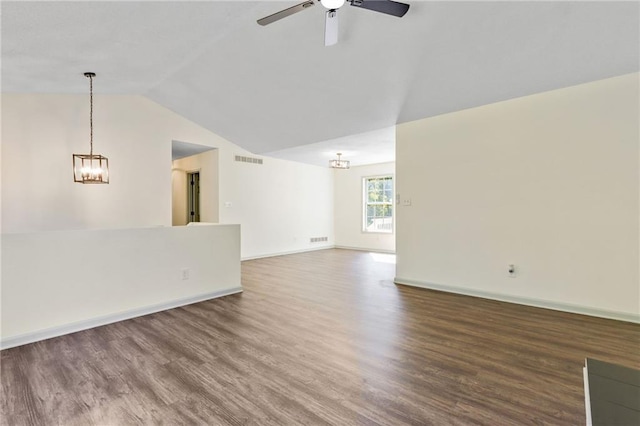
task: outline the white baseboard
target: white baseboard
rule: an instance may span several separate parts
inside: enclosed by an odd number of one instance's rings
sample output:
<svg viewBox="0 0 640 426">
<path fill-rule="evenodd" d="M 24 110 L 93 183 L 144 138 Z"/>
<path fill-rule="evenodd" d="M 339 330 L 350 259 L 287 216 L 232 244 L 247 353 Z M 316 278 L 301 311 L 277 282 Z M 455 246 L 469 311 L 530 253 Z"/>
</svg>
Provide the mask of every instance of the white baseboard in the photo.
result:
<svg viewBox="0 0 640 426">
<path fill-rule="evenodd" d="M 6 349 L 56 337 L 125 320 L 178 307 L 208 300 L 242 292 L 242 287 L 234 287 L 229 289 L 213 292 L 163 303 L 135 309 L 115 314 L 112 314 L 81 321 L 24 334 L 12 337 L 0 339 L 0 350 Z"/>
<path fill-rule="evenodd" d="M 407 279 L 397 277 L 393 279 L 396 284 L 405 285 L 465 295 L 483 298 L 530 306 L 554 310 L 622 321 L 634 323 L 640 323 L 640 314 L 634 314 L 623 312 L 612 311 L 589 307 L 585 306 L 562 303 L 539 299 L 508 295 L 498 293 L 460 287 L 456 287 L 415 280 Z"/>
<path fill-rule="evenodd" d="M 345 246 L 341 245 L 337 245 L 333 248 L 340 249 L 351 250 L 369 252 L 377 253 L 392 254 L 396 254 L 395 250 L 388 250 L 372 248 L 359 247 Z"/>
<path fill-rule="evenodd" d="M 252 260 L 273 257 L 288 255 L 293 254 L 303 253 L 321 250 L 332 249 L 336 247 L 333 245 L 325 245 L 311 248 L 303 249 L 288 251 L 272 253 L 255 256 L 245 257 L 241 258 L 242 261 Z"/>
</svg>

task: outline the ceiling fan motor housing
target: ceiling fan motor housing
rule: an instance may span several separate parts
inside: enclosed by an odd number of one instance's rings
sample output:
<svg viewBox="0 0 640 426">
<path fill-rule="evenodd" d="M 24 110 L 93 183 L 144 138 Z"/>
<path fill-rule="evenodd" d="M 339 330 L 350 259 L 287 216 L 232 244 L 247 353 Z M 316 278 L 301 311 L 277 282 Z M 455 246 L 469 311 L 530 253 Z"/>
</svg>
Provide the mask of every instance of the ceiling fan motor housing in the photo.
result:
<svg viewBox="0 0 640 426">
<path fill-rule="evenodd" d="M 321 3 L 326 9 L 333 10 L 337 9 L 344 5 L 345 1 L 346 0 L 320 0 Z"/>
</svg>

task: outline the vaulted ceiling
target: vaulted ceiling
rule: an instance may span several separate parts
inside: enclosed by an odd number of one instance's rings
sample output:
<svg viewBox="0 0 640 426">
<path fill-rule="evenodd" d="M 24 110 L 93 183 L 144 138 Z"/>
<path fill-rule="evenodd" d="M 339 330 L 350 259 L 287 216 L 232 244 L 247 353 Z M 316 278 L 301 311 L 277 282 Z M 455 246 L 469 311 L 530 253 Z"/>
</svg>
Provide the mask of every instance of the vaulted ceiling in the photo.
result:
<svg viewBox="0 0 640 426">
<path fill-rule="evenodd" d="M 407 1 L 412 7 L 402 19 L 344 5 L 340 10 L 340 42 L 334 47 L 323 46 L 324 9 L 320 4 L 263 28 L 255 20 L 299 2 L 248 1 L 110 2 L 2 2 L 2 91 L 9 92 L 83 93 L 88 89 L 82 71 L 96 71 L 96 93 L 141 94 L 255 153 L 276 153 L 286 158 L 288 152 L 304 157 L 301 145 L 317 150 L 319 142 L 375 131 L 400 123 L 640 70 L 640 4 L 636 2 L 511 2 Z"/>
</svg>

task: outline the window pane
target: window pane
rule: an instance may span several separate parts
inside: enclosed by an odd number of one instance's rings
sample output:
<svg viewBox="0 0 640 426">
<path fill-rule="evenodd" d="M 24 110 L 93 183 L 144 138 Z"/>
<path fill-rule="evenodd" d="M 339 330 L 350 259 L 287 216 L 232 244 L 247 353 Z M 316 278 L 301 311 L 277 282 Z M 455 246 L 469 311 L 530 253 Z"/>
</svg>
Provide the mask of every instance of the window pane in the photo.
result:
<svg viewBox="0 0 640 426">
<path fill-rule="evenodd" d="M 389 233 L 393 232 L 393 178 L 388 176 L 387 177 L 365 178 L 364 210 L 364 232 L 378 232 Z"/>
</svg>

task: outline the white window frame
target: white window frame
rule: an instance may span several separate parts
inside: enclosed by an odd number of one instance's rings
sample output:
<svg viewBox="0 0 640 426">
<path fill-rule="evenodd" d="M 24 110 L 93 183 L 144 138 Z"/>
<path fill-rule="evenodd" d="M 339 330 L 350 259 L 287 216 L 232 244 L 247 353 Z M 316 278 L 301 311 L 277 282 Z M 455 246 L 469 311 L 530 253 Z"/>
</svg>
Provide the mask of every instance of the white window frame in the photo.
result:
<svg viewBox="0 0 640 426">
<path fill-rule="evenodd" d="M 393 235 L 395 232 L 395 216 L 396 212 L 395 193 L 395 178 L 394 174 L 386 174 L 367 176 L 363 176 L 361 182 L 362 189 L 361 194 L 361 199 L 362 203 L 361 208 L 361 215 L 362 219 L 361 228 L 361 232 L 367 234 L 378 234 Z M 392 189 L 391 200 L 390 204 L 392 212 L 391 218 L 392 226 L 390 231 L 375 231 L 367 230 L 367 208 L 370 204 L 368 203 L 367 182 L 371 179 L 379 179 L 382 178 L 391 178 L 392 182 Z"/>
</svg>

